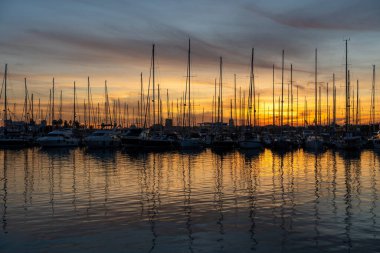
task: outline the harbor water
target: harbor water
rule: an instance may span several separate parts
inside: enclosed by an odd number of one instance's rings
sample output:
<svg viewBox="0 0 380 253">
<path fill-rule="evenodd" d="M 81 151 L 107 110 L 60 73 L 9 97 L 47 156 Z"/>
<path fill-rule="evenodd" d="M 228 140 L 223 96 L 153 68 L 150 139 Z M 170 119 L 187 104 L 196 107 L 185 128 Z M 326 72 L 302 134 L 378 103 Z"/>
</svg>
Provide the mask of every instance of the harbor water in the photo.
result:
<svg viewBox="0 0 380 253">
<path fill-rule="evenodd" d="M 122 151 L 90 151 L 82 148 L 45 150 L 38 148 L 16 150 L 0 150 L 0 207 L 1 223 L 0 252 L 232 252 L 380 252 L 380 154 L 367 149 L 353 154 L 329 150 L 320 154 L 309 153 L 301 149 L 285 153 L 277 153 L 268 149 L 252 152 L 233 151 L 228 153 L 216 153 L 208 149 L 197 152 L 161 152 L 133 153 Z"/>
</svg>

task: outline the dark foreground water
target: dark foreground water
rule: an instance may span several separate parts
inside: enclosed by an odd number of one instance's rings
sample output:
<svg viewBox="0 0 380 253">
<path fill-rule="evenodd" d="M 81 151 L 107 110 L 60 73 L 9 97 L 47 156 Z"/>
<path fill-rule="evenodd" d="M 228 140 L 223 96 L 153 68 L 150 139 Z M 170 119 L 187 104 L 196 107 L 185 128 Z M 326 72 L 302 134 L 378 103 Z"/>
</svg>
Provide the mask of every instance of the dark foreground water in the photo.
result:
<svg viewBox="0 0 380 253">
<path fill-rule="evenodd" d="M 368 150 L 358 153 L 344 153 L 329 151 L 317 155 L 300 150 L 284 154 L 277 154 L 267 150 L 257 153 L 247 153 L 235 152 L 217 155 L 209 150 L 198 153 L 162 153 L 130 154 L 123 152 L 91 152 L 80 149 L 46 151 L 36 148 L 21 150 L 0 150 L 0 209 L 1 221 L 0 252 L 207 252 L 380 252 L 380 155 Z"/>
</svg>

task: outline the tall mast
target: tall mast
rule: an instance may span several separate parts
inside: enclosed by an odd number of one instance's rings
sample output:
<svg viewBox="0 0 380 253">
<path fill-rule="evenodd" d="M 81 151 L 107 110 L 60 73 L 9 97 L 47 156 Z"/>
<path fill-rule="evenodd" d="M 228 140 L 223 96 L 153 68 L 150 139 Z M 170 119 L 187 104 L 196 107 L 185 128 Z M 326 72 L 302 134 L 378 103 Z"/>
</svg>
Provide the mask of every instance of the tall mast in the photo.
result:
<svg viewBox="0 0 380 253">
<path fill-rule="evenodd" d="M 52 107 L 51 118 L 52 116 L 51 120 L 53 121 L 55 118 L 54 112 L 55 112 L 54 104 L 55 98 L 54 100 L 55 96 L 55 82 L 53 77 L 53 81 L 52 96 Z"/>
<path fill-rule="evenodd" d="M 345 131 L 348 132 L 349 120 L 349 113 L 350 115 L 349 108 L 349 93 L 348 72 L 348 64 L 347 53 L 348 51 L 347 46 L 347 42 L 348 40 L 346 38 L 345 43 L 345 89 L 346 87 L 345 96 L 346 107 L 345 122 Z"/>
<path fill-rule="evenodd" d="M 190 87 L 191 87 L 190 83 L 191 75 L 191 60 L 190 55 L 191 57 L 190 46 L 190 40 L 189 38 L 188 45 L 188 68 L 187 72 L 188 76 L 188 125 L 190 128 L 191 122 L 191 100 L 190 95 L 191 97 L 191 92 Z"/>
<path fill-rule="evenodd" d="M 73 125 L 75 125 L 76 119 L 76 85 L 74 80 L 74 109 L 73 107 L 74 112 L 72 113 L 74 113 L 73 118 Z"/>
<path fill-rule="evenodd" d="M 242 98 L 241 85 L 239 88 L 239 117 L 240 125 L 244 125 L 242 123 Z"/>
<path fill-rule="evenodd" d="M 252 48 L 252 85 L 253 101 L 253 109 L 254 115 L 253 126 L 256 127 L 256 96 L 255 85 L 254 68 L 254 48 Z"/>
<path fill-rule="evenodd" d="M 25 77 L 24 80 L 24 84 L 25 94 L 24 109 L 24 117 L 26 123 L 28 120 L 28 97 L 27 82 Z"/>
<path fill-rule="evenodd" d="M 298 126 L 299 121 L 298 116 L 299 118 L 298 109 L 299 109 L 298 106 L 299 106 L 298 99 L 298 84 L 296 87 L 296 98 L 297 102 L 296 107 L 296 125 Z"/>
<path fill-rule="evenodd" d="M 336 121 L 336 92 L 335 77 L 335 72 L 333 75 L 333 121 L 334 127 L 335 129 Z"/>
<path fill-rule="evenodd" d="M 315 125 L 317 128 L 318 124 L 318 103 L 317 98 L 318 96 L 317 91 L 318 93 L 317 88 L 317 49 L 315 49 Z"/>
<path fill-rule="evenodd" d="M 321 114 L 322 116 L 321 101 L 321 86 L 319 86 L 319 92 L 318 107 L 318 111 L 319 125 L 322 125 L 322 118 Z"/>
<path fill-rule="evenodd" d="M 272 83 L 273 88 L 272 89 L 272 121 L 273 127 L 276 123 L 275 122 L 275 104 L 274 89 L 274 74 L 275 66 L 273 63 L 273 68 Z"/>
<path fill-rule="evenodd" d="M 4 104 L 4 125 L 5 127 L 5 123 L 7 119 L 8 110 L 7 105 L 7 64 L 5 64 L 4 81 L 4 97 L 5 95 Z"/>
<path fill-rule="evenodd" d="M 222 57 L 220 57 L 220 111 L 221 123 L 223 127 L 223 91 L 222 87 L 223 83 L 222 78 L 222 65 L 223 65 L 222 61 Z"/>
<path fill-rule="evenodd" d="M 290 87 L 291 104 L 291 125 L 293 128 L 293 80 L 292 75 L 293 71 L 292 64 L 291 65 L 291 78 L 290 85 L 291 89 Z"/>
<path fill-rule="evenodd" d="M 161 97 L 160 99 L 160 86 L 158 83 L 158 124 L 161 124 L 161 108 L 160 103 L 161 105 L 160 101 Z"/>
<path fill-rule="evenodd" d="M 252 48 L 251 56 L 250 71 L 250 80 L 249 87 L 248 102 L 247 121 L 248 126 L 251 126 L 252 124 L 252 104 L 254 103 L 253 100 L 254 86 L 253 82 L 254 78 L 253 74 L 254 72 L 254 49 Z M 255 126 L 255 120 L 256 112 L 254 107 L 254 121 L 253 125 Z"/>
<path fill-rule="evenodd" d="M 234 74 L 234 104 L 235 120 L 235 126 L 237 126 L 237 97 L 236 82 L 236 74 Z"/>
<path fill-rule="evenodd" d="M 90 128 L 91 125 L 91 108 L 92 108 L 91 104 L 90 95 L 90 80 L 88 75 L 88 79 L 87 94 L 88 99 L 87 97 L 88 105 L 87 104 L 88 111 L 88 124 Z"/>
<path fill-rule="evenodd" d="M 143 88 L 143 75 L 141 71 L 140 78 L 140 127 L 144 126 L 143 125 L 142 120 L 143 122 L 143 111 L 145 111 L 144 109 L 144 105 Z"/>
<path fill-rule="evenodd" d="M 153 97 L 152 101 L 153 105 L 153 125 L 157 124 L 156 123 L 155 106 L 155 44 L 153 44 L 152 51 L 152 75 L 153 91 Z"/>
<path fill-rule="evenodd" d="M 290 126 L 290 85 L 288 81 L 287 90 L 287 125 Z"/>
<path fill-rule="evenodd" d="M 282 71 L 281 80 L 282 78 L 281 82 L 282 86 L 281 91 L 281 109 L 280 122 L 281 130 L 282 132 L 283 120 L 283 107 L 284 99 L 283 101 L 284 91 L 284 50 L 282 50 Z"/>
<path fill-rule="evenodd" d="M 108 108 L 107 93 L 107 80 L 105 80 L 105 97 L 104 110 L 105 124 L 108 124 Z"/>
</svg>

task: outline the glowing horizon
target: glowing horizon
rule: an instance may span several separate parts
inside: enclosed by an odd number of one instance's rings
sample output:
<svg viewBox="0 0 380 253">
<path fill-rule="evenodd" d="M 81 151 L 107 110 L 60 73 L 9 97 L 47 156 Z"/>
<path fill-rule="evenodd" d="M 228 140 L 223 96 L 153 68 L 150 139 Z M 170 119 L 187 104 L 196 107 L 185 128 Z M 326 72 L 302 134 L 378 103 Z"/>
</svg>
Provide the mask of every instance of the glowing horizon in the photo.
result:
<svg viewBox="0 0 380 253">
<path fill-rule="evenodd" d="M 16 103 L 16 115 L 20 120 L 24 98 L 24 77 L 27 81 L 29 94 L 34 94 L 35 105 L 40 98 L 45 115 L 49 101 L 49 91 L 52 87 L 52 79 L 55 78 L 55 114 L 58 115 L 59 95 L 63 91 L 63 118 L 72 120 L 73 82 L 76 81 L 79 116 L 83 120 L 83 104 L 87 97 L 87 77 L 90 77 L 93 103 L 104 104 L 104 81 L 107 80 L 111 107 L 114 100 L 120 100 L 122 104 L 127 103 L 130 110 L 137 107 L 140 90 L 140 73 L 143 73 L 144 93 L 147 94 L 152 44 L 156 45 L 157 74 L 156 85 L 160 83 L 163 105 L 163 115 L 166 115 L 166 89 L 177 112 L 176 101 L 180 100 L 185 89 L 187 50 L 187 39 L 192 41 L 192 96 L 195 106 L 194 114 L 200 122 L 204 108 L 206 121 L 211 121 L 211 106 L 214 93 L 214 80 L 219 78 L 219 56 L 223 57 L 223 84 L 224 122 L 228 121 L 230 114 L 230 100 L 234 98 L 234 73 L 237 77 L 237 98 L 239 107 L 239 89 L 248 94 L 250 59 L 251 48 L 255 47 L 255 72 L 256 94 L 260 94 L 259 120 L 271 123 L 272 113 L 272 67 L 275 63 L 275 112 L 278 116 L 278 98 L 281 94 L 281 51 L 285 49 L 284 100 L 284 123 L 288 115 L 287 90 L 290 79 L 290 65 L 293 64 L 293 85 L 299 88 L 298 124 L 303 125 L 304 105 L 307 98 L 309 120 L 314 121 L 314 50 L 318 47 L 318 82 L 322 89 L 322 120 L 326 119 L 326 84 L 330 86 L 329 103 L 332 117 L 332 76 L 335 72 L 337 91 L 337 117 L 340 124 L 344 118 L 344 39 L 349 37 L 349 66 L 351 73 L 351 86 L 356 88 L 356 80 L 360 81 L 360 114 L 362 123 L 368 123 L 372 80 L 372 65 L 380 65 L 380 58 L 376 55 L 380 48 L 377 42 L 380 38 L 379 29 L 375 24 L 379 23 L 379 17 L 372 11 L 380 5 L 375 1 L 341 0 L 333 2 L 309 0 L 304 3 L 290 0 L 280 3 L 273 1 L 259 1 L 254 4 L 243 0 L 232 3 L 226 2 L 217 6 L 210 0 L 194 3 L 163 1 L 161 6 L 150 2 L 130 2 L 105 4 L 101 1 L 68 1 L 64 4 L 38 0 L 33 3 L 26 1 L 4 1 L 0 6 L 0 32 L 4 35 L 0 39 L 0 69 L 3 76 L 3 65 L 8 64 L 8 93 L 10 108 Z M 355 18 L 347 20 L 342 13 L 342 7 L 346 13 L 355 10 Z M 294 87 L 294 114 L 296 114 L 296 91 Z M 376 122 L 380 121 L 380 116 L 376 114 Z M 380 101 L 376 97 L 376 106 Z"/>
</svg>

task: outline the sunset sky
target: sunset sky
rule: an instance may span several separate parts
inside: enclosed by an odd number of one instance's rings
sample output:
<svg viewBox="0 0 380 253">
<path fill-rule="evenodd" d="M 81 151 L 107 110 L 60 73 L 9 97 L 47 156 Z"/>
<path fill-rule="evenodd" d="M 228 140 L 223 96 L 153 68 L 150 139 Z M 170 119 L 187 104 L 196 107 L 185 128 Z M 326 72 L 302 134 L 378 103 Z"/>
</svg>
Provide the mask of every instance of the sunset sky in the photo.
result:
<svg viewBox="0 0 380 253">
<path fill-rule="evenodd" d="M 126 101 L 130 107 L 136 106 L 140 88 L 140 72 L 144 77 L 144 88 L 148 85 L 151 51 L 152 44 L 156 43 L 157 82 L 164 91 L 168 88 L 171 99 L 180 98 L 185 87 L 187 40 L 192 39 L 192 95 L 196 101 L 195 113 L 200 113 L 203 107 L 209 115 L 215 79 L 219 74 L 219 56 L 223 57 L 224 66 L 223 73 L 224 100 L 226 109 L 233 94 L 233 76 L 237 74 L 237 87 L 247 91 L 249 83 L 249 69 L 251 48 L 255 47 L 255 71 L 257 91 L 260 95 L 260 107 L 265 101 L 267 108 L 272 108 L 272 65 L 275 64 L 276 102 L 281 90 L 281 52 L 285 49 L 285 88 L 290 80 L 290 64 L 293 64 L 293 81 L 299 88 L 299 109 L 303 111 L 303 103 L 306 95 L 310 111 L 314 101 L 314 51 L 318 47 L 318 79 L 323 88 L 322 108 L 326 103 L 325 92 L 326 82 L 332 83 L 332 74 L 336 74 L 338 98 L 338 116 L 341 117 L 344 95 L 344 69 L 345 57 L 344 39 L 349 38 L 349 61 L 352 81 L 359 79 L 363 119 L 368 114 L 371 89 L 372 65 L 380 66 L 380 2 L 376 0 L 330 0 L 242 1 L 212 0 L 194 1 L 162 0 L 158 1 L 44 0 L 1 0 L 0 5 L 0 55 L 1 75 L 7 62 L 9 73 L 9 98 L 11 103 L 19 103 L 17 111 L 22 108 L 24 77 L 27 78 L 29 92 L 43 103 L 48 101 L 53 76 L 56 81 L 56 102 L 62 89 L 65 103 L 64 110 L 68 115 L 71 111 L 74 80 L 78 88 L 78 100 L 82 103 L 86 96 L 87 76 L 90 77 L 94 101 L 104 102 L 104 81 L 107 80 L 110 98 Z M 224 115 L 229 117 L 229 108 Z"/>
</svg>

